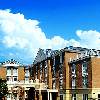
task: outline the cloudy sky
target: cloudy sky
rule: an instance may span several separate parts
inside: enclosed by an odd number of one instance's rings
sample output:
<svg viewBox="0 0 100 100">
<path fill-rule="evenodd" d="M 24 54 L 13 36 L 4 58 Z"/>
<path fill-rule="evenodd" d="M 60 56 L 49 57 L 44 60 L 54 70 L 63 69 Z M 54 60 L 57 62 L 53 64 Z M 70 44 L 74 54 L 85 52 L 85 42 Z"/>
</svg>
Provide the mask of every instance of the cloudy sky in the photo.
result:
<svg viewBox="0 0 100 100">
<path fill-rule="evenodd" d="M 78 46 L 90 48 L 100 49 L 100 1 L 98 0 L 0 0 L 0 61 L 4 61 L 12 58 L 22 63 L 27 64 L 31 64 L 33 61 L 39 48 L 46 49 L 59 49 L 64 48 L 71 45 L 74 46 Z"/>
</svg>

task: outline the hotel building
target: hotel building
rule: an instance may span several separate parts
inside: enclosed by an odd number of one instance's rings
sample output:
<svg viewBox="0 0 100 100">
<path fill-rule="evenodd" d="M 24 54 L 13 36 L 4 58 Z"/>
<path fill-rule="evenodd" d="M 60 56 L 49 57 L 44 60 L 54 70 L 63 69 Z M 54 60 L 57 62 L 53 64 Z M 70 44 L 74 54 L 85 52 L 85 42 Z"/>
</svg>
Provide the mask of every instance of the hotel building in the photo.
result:
<svg viewBox="0 0 100 100">
<path fill-rule="evenodd" d="M 45 52 L 43 49 L 39 49 L 39 50 L 35 59 L 33 63 L 33 67 L 30 69 L 32 70 L 31 77 L 33 80 L 38 79 L 40 83 L 45 83 L 46 90 L 42 89 L 40 90 L 41 92 L 41 99 L 37 99 L 40 100 L 96 100 L 96 99 L 100 100 L 100 84 L 99 80 L 100 76 L 100 50 L 90 49 L 78 47 L 74 47 L 70 46 L 60 50 L 55 50 L 47 49 Z"/>
</svg>

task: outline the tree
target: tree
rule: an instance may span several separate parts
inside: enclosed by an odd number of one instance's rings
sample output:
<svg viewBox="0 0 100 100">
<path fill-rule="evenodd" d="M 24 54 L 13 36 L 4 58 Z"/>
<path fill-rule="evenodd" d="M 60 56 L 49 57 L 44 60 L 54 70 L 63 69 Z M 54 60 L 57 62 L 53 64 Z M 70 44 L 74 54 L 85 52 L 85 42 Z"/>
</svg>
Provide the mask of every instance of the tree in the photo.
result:
<svg viewBox="0 0 100 100">
<path fill-rule="evenodd" d="M 3 97 L 7 96 L 8 92 L 8 89 L 7 84 L 5 79 L 4 81 L 1 77 L 0 80 L 0 100 L 2 100 Z"/>
</svg>

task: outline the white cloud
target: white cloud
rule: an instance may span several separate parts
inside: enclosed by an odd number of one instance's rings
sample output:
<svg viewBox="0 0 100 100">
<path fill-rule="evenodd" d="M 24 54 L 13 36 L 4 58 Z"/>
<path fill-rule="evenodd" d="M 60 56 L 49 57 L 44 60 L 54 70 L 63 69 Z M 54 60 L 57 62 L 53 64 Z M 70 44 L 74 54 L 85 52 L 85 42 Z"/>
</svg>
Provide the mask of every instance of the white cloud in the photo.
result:
<svg viewBox="0 0 100 100">
<path fill-rule="evenodd" d="M 62 38 L 59 36 L 55 36 L 51 39 L 47 39 L 44 32 L 42 30 L 39 26 L 39 24 L 38 20 L 25 19 L 24 15 L 19 13 L 13 14 L 9 9 L 7 10 L 0 10 L 0 30 L 2 37 L 2 41 L 1 41 L 3 45 L 5 45 L 6 48 L 16 48 L 16 52 L 19 52 L 20 56 L 22 55 L 24 56 L 25 54 L 27 58 L 28 57 L 33 58 L 36 54 L 38 50 L 38 48 L 42 48 L 44 49 L 48 48 L 55 49 L 62 48 L 66 46 L 67 41 Z M 20 52 L 22 51 L 24 50 L 24 52 Z"/>
<path fill-rule="evenodd" d="M 82 46 L 85 47 L 83 46 L 90 48 L 100 49 L 100 32 L 95 31 L 97 30 L 92 31 L 94 30 L 85 31 L 79 30 L 76 32 L 77 35 L 80 39 L 80 41 L 79 41 Z"/>
<path fill-rule="evenodd" d="M 1 33 L 0 39 L 0 43 L 5 46 L 5 47 L 4 51 L 8 49 L 12 50 L 13 49 L 14 49 L 12 53 L 11 51 L 7 54 L 17 56 L 21 57 L 19 58 L 25 61 L 29 60 L 32 61 L 34 57 L 35 57 L 37 52 L 39 48 L 47 49 L 48 48 L 55 49 L 59 49 L 63 48 L 67 46 L 73 45 L 74 46 L 80 46 L 92 48 L 100 48 L 99 43 L 100 45 L 100 34 L 99 32 L 90 30 L 91 31 L 84 31 L 80 30 L 76 31 L 76 35 L 81 39 L 78 41 L 74 39 L 66 40 L 59 36 L 54 36 L 53 38 L 49 39 L 45 36 L 45 34 L 39 26 L 39 21 L 37 20 L 26 19 L 23 14 L 18 13 L 14 14 L 8 9 L 6 10 L 0 10 L 0 35 Z"/>
</svg>

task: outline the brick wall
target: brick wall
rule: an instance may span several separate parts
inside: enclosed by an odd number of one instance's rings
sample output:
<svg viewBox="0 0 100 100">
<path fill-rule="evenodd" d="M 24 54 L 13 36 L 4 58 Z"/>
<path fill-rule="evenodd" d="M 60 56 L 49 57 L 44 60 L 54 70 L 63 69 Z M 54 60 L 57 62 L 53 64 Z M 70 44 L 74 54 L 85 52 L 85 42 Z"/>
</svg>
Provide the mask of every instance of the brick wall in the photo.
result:
<svg viewBox="0 0 100 100">
<path fill-rule="evenodd" d="M 79 63 L 75 66 L 77 67 L 76 70 L 77 68 L 76 73 L 76 88 L 82 88 L 82 66 L 81 62 L 77 62 Z"/>
<path fill-rule="evenodd" d="M 92 88 L 100 88 L 100 58 L 94 57 L 92 59 L 91 57 L 92 70 Z"/>
<path fill-rule="evenodd" d="M 25 79 L 25 76 L 24 67 L 18 67 L 18 80 L 20 81 Z"/>
<path fill-rule="evenodd" d="M 88 69 L 88 88 L 92 88 L 92 69 L 91 60 L 88 60 L 88 67 L 87 65 Z"/>
<path fill-rule="evenodd" d="M 70 77 L 69 71 L 70 73 L 70 71 L 68 63 L 71 57 L 72 58 L 76 58 L 77 53 L 71 52 L 65 52 L 64 61 L 64 65 L 66 69 L 65 72 L 66 70 L 66 74 L 65 78 L 66 76 L 65 82 L 66 80 L 66 84 L 65 88 L 68 89 L 70 88 L 70 80 L 71 82 Z"/>
<path fill-rule="evenodd" d="M 4 67 L 0 67 L 0 76 L 2 79 L 6 79 L 6 68 Z"/>
</svg>

